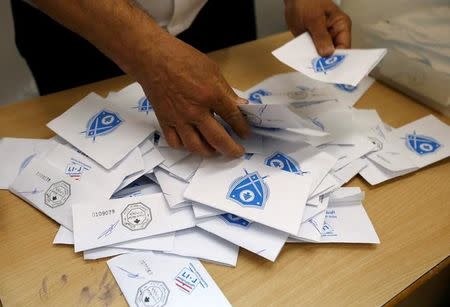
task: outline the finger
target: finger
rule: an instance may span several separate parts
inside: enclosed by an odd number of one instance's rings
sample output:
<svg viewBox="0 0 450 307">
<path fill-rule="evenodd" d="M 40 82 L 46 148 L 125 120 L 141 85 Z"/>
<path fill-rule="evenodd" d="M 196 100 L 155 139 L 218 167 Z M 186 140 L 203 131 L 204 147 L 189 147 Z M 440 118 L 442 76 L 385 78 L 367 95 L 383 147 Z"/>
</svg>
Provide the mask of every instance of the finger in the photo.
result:
<svg viewBox="0 0 450 307">
<path fill-rule="evenodd" d="M 245 151 L 243 147 L 235 142 L 222 126 L 212 117 L 207 117 L 196 126 L 206 141 L 216 150 L 222 154 L 227 156 L 234 157 L 239 157 L 243 155 Z"/>
<path fill-rule="evenodd" d="M 163 131 L 164 136 L 167 142 L 171 147 L 176 148 L 178 149 L 183 147 L 183 144 L 179 136 L 174 128 L 167 125 L 161 125 L 161 127 Z"/>
<path fill-rule="evenodd" d="M 318 52 L 321 56 L 330 56 L 334 51 L 334 47 L 332 38 L 329 32 L 327 27 L 326 16 L 324 15 L 317 18 L 310 22 L 308 26 L 308 30 L 310 33 L 315 45 Z"/>
<path fill-rule="evenodd" d="M 203 156 L 210 156 L 214 153 L 214 149 L 205 142 L 200 136 L 197 130 L 193 126 L 189 125 L 183 125 L 177 128 L 177 132 L 180 136 L 183 143 L 186 149 L 191 152 L 199 154 Z"/>
<path fill-rule="evenodd" d="M 236 133 L 236 134 L 242 138 L 245 138 L 249 136 L 251 132 L 250 127 L 247 121 L 239 109 L 237 105 L 244 103 L 245 99 L 240 98 L 233 93 L 229 93 L 229 95 L 225 95 L 223 99 L 215 104 L 213 109 L 223 120 L 229 124 Z"/>
<path fill-rule="evenodd" d="M 351 22 L 349 18 L 345 15 L 341 15 L 333 19 L 331 25 L 329 28 L 330 34 L 332 35 L 334 43 L 337 48 L 351 48 Z"/>
</svg>

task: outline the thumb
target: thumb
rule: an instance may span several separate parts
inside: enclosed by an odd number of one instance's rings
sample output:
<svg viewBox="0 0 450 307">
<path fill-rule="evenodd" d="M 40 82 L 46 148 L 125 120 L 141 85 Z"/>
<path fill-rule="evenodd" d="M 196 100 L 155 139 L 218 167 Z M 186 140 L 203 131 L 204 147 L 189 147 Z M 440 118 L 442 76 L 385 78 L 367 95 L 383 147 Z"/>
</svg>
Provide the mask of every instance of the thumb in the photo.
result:
<svg viewBox="0 0 450 307">
<path fill-rule="evenodd" d="M 214 110 L 223 120 L 229 124 L 236 133 L 238 135 L 242 138 L 245 138 L 249 136 L 251 132 L 250 130 L 250 126 L 238 107 L 239 104 L 244 104 L 249 103 L 244 99 L 239 97 L 230 89 L 223 97 L 215 106 Z"/>
<path fill-rule="evenodd" d="M 326 18 L 325 14 L 320 17 L 316 18 L 308 25 L 308 29 L 318 52 L 322 56 L 330 56 L 334 51 L 334 46 L 332 38 L 327 28 Z"/>
</svg>

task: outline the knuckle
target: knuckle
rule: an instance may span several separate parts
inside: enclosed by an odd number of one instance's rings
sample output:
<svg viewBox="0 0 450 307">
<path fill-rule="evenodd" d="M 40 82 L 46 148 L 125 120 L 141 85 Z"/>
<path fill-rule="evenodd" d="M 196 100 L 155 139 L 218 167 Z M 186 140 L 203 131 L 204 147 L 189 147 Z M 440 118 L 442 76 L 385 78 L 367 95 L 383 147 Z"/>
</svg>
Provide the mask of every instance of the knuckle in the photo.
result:
<svg viewBox="0 0 450 307">
<path fill-rule="evenodd" d="M 243 116 L 239 109 L 237 108 L 232 108 L 232 109 L 228 111 L 228 112 L 224 114 L 224 120 L 234 122 L 238 120 Z"/>
</svg>

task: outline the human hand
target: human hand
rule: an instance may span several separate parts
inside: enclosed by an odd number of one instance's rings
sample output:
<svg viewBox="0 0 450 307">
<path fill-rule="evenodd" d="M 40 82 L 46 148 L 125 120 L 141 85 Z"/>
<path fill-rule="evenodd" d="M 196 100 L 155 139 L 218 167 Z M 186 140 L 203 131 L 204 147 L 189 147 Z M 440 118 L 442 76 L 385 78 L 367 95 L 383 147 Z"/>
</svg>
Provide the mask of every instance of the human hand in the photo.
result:
<svg viewBox="0 0 450 307">
<path fill-rule="evenodd" d="M 351 48 L 351 19 L 336 5 L 330 0 L 285 0 L 285 16 L 287 24 L 291 32 L 296 36 L 308 31 L 311 35 L 320 56 L 328 56 L 332 54 L 336 48 Z"/>
<path fill-rule="evenodd" d="M 213 114 L 217 113 L 223 120 L 229 124 L 240 137 L 247 137 L 250 133 L 249 125 L 239 109 L 237 105 L 247 103 L 246 99 L 239 98 L 232 90 L 223 77 L 217 64 L 197 50 L 177 39 L 165 34 L 152 51 L 148 67 L 143 67 L 139 73 L 134 72 L 151 102 L 168 144 L 176 149 L 184 147 L 188 150 L 208 157 L 216 152 L 233 157 L 240 157 L 244 152 L 244 148 L 235 142 L 221 125 L 216 120 Z"/>
</svg>

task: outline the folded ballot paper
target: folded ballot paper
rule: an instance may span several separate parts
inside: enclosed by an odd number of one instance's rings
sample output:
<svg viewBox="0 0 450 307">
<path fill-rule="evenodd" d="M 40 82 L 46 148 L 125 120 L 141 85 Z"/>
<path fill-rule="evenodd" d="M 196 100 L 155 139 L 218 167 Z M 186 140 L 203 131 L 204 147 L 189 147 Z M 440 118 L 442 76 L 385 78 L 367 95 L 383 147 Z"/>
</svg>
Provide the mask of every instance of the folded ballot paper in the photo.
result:
<svg viewBox="0 0 450 307">
<path fill-rule="evenodd" d="M 244 91 L 235 90 L 238 95 L 248 100 L 250 104 L 239 107 L 251 124 L 254 134 L 247 140 L 240 140 L 227 124 L 217 117 L 231 137 L 244 146 L 246 154 L 241 158 L 232 160 L 224 157 L 203 158 L 182 149 L 176 150 L 169 147 L 160 128 L 151 104 L 139 84 L 135 83 L 104 98 L 92 93 L 47 125 L 59 135 L 48 140 L 0 138 L 0 188 L 6 188 L 61 225 L 54 239 L 54 244 L 64 244 L 83 252 L 84 259 L 89 260 L 122 255 L 107 261 L 129 305 L 142 306 L 168 306 L 187 305 L 230 306 L 225 297 L 197 259 L 231 267 L 236 267 L 240 247 L 271 262 L 276 260 L 286 242 L 301 243 L 345 243 L 378 244 L 380 240 L 365 209 L 364 192 L 358 187 L 342 187 L 359 173 L 372 185 L 415 171 L 450 155 L 450 127 L 431 115 L 398 128 L 388 127 L 375 110 L 354 109 L 353 105 L 363 96 L 374 80 L 364 75 L 370 70 L 370 66 L 340 64 L 322 76 L 334 78 L 336 72 L 343 69 L 342 77 L 363 78 L 358 84 L 340 80 L 344 85 L 317 81 L 297 72 L 273 76 Z M 382 52 L 364 58 L 374 64 Z M 354 61 L 358 52 L 350 52 L 344 61 Z M 301 47 L 300 58 L 310 49 Z M 308 42 L 304 35 L 296 40 Z"/>
<path fill-rule="evenodd" d="M 231 306 L 226 298 L 203 266 L 197 259 L 180 257 L 175 255 L 157 254 L 150 252 L 144 253 L 135 253 L 122 255 L 109 260 L 107 263 L 123 294 L 126 300 L 130 306 Z"/>
<path fill-rule="evenodd" d="M 355 86 L 379 63 L 386 53 L 386 49 L 336 49 L 332 55 L 327 57 L 321 57 L 318 53 L 310 34 L 306 32 L 290 41 L 272 52 L 275 57 L 282 62 L 312 79 L 324 82 L 339 84 L 343 84 L 351 86 Z"/>
<path fill-rule="evenodd" d="M 136 113 L 129 110 L 122 109 L 94 94 L 90 94 L 82 100 L 58 117 L 46 125 L 64 139 L 93 159 L 105 168 L 110 169 L 125 157 L 130 151 L 136 147 L 156 129 L 152 126 Z"/>
<path fill-rule="evenodd" d="M 262 158 L 255 155 L 247 159 L 239 159 L 231 160 L 224 158 L 205 159 L 192 179 L 184 194 L 187 199 L 252 220 L 273 228 L 292 234 L 297 234 L 299 228 L 303 210 L 311 188 L 311 179 L 306 177 L 272 167 L 267 166 Z"/>
</svg>

